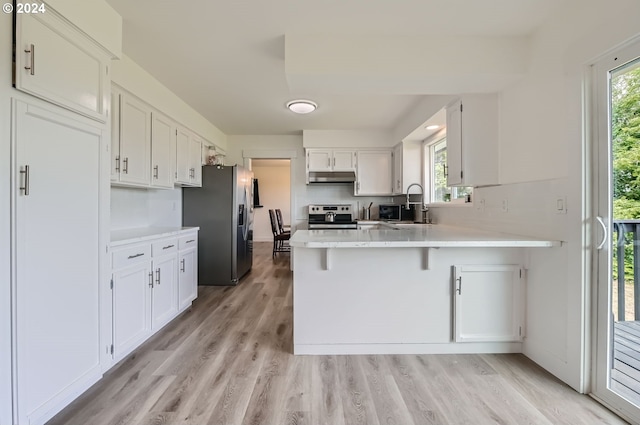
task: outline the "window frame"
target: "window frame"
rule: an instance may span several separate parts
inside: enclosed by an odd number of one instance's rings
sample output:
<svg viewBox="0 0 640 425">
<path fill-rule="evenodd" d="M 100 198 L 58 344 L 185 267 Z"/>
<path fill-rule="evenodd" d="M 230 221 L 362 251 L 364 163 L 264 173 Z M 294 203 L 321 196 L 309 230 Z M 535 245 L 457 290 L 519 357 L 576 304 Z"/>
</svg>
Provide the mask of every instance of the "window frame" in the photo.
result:
<svg viewBox="0 0 640 425">
<path fill-rule="evenodd" d="M 465 201 L 464 197 L 457 198 L 457 191 L 461 189 L 456 186 L 446 186 L 450 189 L 452 197 L 449 201 L 436 201 L 434 184 L 435 178 L 434 174 L 435 170 L 433 164 L 433 150 L 435 146 L 447 138 L 446 128 L 444 128 L 423 140 L 422 145 L 423 167 L 422 171 L 423 179 L 423 184 L 425 195 L 425 203 L 429 206 L 451 206 L 453 205 L 470 206 L 474 203 Z M 473 186 L 470 191 L 473 193 Z"/>
</svg>

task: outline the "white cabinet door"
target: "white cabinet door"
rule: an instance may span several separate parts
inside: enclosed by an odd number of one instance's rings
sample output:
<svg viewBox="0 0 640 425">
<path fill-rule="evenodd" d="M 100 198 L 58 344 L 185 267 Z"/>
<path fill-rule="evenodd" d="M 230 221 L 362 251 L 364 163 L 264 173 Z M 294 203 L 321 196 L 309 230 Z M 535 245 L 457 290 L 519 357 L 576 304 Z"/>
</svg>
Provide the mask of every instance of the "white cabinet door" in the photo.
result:
<svg viewBox="0 0 640 425">
<path fill-rule="evenodd" d="M 403 158 L 403 149 L 402 142 L 394 147 L 393 156 L 393 195 L 402 194 L 402 187 L 403 183 L 402 176 L 403 168 L 402 164 Z"/>
<path fill-rule="evenodd" d="M 388 151 L 375 150 L 373 151 L 357 151 L 357 163 L 355 195 L 361 196 L 368 195 L 375 196 L 392 194 L 392 174 L 393 169 L 392 152 Z"/>
<path fill-rule="evenodd" d="M 333 171 L 355 171 L 355 151 L 350 151 L 334 150 L 332 153 L 332 167 Z"/>
<path fill-rule="evenodd" d="M 178 263 L 176 253 L 153 259 L 153 283 L 151 313 L 152 313 L 152 321 L 151 326 L 154 331 L 160 328 L 173 318 L 177 312 L 177 293 Z"/>
<path fill-rule="evenodd" d="M 195 136 L 192 136 L 190 142 L 189 154 L 190 162 L 190 186 L 201 186 L 202 182 L 202 175 L 201 177 L 202 169 L 202 143 L 201 139 Z"/>
<path fill-rule="evenodd" d="M 173 188 L 174 185 L 173 180 L 174 175 L 173 168 L 173 157 L 172 153 L 174 144 L 175 132 L 173 123 L 166 116 L 153 112 L 152 116 L 151 141 L 151 184 L 153 187 L 166 188 Z"/>
<path fill-rule="evenodd" d="M 494 94 L 483 94 L 481 95 L 467 95 L 447 106 L 447 182 L 449 186 L 476 186 L 499 184 L 498 141 L 498 97 Z"/>
<path fill-rule="evenodd" d="M 110 59 L 90 40 L 82 33 L 61 19 L 55 12 L 48 10 L 44 13 L 26 13 L 16 14 L 15 87 L 19 90 L 26 92 L 105 123 L 108 117 L 104 103 L 107 83 L 107 64 Z"/>
<path fill-rule="evenodd" d="M 462 166 L 463 162 L 462 137 L 462 101 L 457 101 L 447 107 L 447 186 L 461 185 L 463 181 L 463 170 Z"/>
<path fill-rule="evenodd" d="M 190 306 L 192 302 L 197 296 L 197 251 L 195 248 L 190 250 L 182 251 L 179 254 L 179 267 L 178 290 L 179 303 L 178 308 L 181 311 Z"/>
<path fill-rule="evenodd" d="M 151 309 L 151 288 L 153 276 L 151 272 L 149 261 L 145 261 L 120 271 L 113 273 L 113 331 L 114 359 L 118 361 L 133 350 L 149 336 L 151 331 L 150 313 Z"/>
<path fill-rule="evenodd" d="M 524 335 L 524 306 L 525 301 L 524 274 L 521 268 L 515 265 L 460 265 L 454 267 L 455 321 L 455 342 L 480 342 L 521 341 Z"/>
<path fill-rule="evenodd" d="M 52 414 L 100 377 L 99 258 L 104 249 L 100 244 L 101 155 L 106 154 L 107 142 L 103 125 L 51 105 L 38 106 L 15 99 L 12 107 L 12 143 L 14 147 L 16 168 L 12 177 L 14 197 L 15 238 L 12 245 L 15 253 L 16 267 L 11 284 L 14 297 L 12 308 L 14 312 L 18 423 L 45 422 L 42 418 Z"/>
<path fill-rule="evenodd" d="M 110 175 L 111 181 L 118 181 L 120 177 L 120 93 L 117 91 L 112 89 L 111 98 L 111 137 L 110 146 L 111 158 Z"/>
<path fill-rule="evenodd" d="M 151 120 L 151 112 L 149 107 L 132 96 L 124 93 L 121 95 L 120 132 L 120 151 L 121 165 L 120 182 L 131 183 L 146 186 L 150 185 L 150 180 Z"/>
<path fill-rule="evenodd" d="M 190 133 L 186 128 L 178 127 L 176 131 L 176 172 L 175 176 L 176 183 L 185 184 L 190 184 L 190 174 L 191 176 L 190 164 L 191 158 L 189 154 L 190 150 Z"/>
<path fill-rule="evenodd" d="M 307 171 L 331 171 L 332 167 L 332 154 L 331 150 L 324 150 L 309 149 L 307 152 Z"/>
</svg>

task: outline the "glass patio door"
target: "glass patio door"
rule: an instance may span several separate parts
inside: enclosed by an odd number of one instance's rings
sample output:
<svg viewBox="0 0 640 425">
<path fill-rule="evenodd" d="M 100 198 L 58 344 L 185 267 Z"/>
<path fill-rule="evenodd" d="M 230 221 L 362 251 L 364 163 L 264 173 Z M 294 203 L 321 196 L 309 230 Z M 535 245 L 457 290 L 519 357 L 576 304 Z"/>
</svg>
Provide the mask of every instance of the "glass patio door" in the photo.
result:
<svg viewBox="0 0 640 425">
<path fill-rule="evenodd" d="M 640 424 L 640 137 L 640 42 L 605 57 L 592 68 L 596 92 L 594 102 L 597 121 L 594 130 L 596 144 L 594 153 L 595 173 L 595 198 L 594 243 L 597 249 L 594 273 L 596 277 L 596 327 L 592 394 L 628 419 Z"/>
</svg>

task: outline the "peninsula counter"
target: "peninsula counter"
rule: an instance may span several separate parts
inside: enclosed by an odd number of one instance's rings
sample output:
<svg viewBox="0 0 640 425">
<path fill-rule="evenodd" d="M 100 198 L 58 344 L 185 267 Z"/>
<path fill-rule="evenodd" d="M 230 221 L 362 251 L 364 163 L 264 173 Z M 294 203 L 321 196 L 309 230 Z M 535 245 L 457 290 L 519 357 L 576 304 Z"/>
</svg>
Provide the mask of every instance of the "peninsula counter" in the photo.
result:
<svg viewBox="0 0 640 425">
<path fill-rule="evenodd" d="M 560 247 L 560 242 L 523 236 L 442 225 L 408 225 L 372 230 L 299 230 L 291 237 L 294 293 L 294 354 L 364 354 L 520 352 L 525 330 L 526 263 L 528 249 Z"/>
</svg>

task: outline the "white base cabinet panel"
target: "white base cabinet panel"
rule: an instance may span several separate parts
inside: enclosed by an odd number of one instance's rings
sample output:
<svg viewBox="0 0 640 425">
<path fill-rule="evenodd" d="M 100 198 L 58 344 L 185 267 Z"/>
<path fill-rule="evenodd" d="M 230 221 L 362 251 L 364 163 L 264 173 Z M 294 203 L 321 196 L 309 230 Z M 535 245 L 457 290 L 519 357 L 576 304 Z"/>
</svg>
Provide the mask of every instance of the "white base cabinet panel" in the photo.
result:
<svg viewBox="0 0 640 425">
<path fill-rule="evenodd" d="M 178 309 L 182 311 L 192 305 L 192 301 L 197 298 L 197 249 L 188 249 L 180 252 L 179 257 L 178 298 L 179 296 Z"/>
<path fill-rule="evenodd" d="M 101 174 L 101 155 L 107 155 L 106 132 L 103 125 L 57 107 L 38 102 L 13 101 L 12 143 L 15 148 L 15 165 L 13 169 L 13 209 L 16 231 L 13 241 L 16 268 L 12 282 L 12 292 L 15 296 L 13 307 L 16 337 L 15 356 L 15 373 L 17 416 L 19 423 L 43 423 L 100 377 L 100 300 L 99 296 L 101 227 L 101 178 L 108 178 Z"/>
<path fill-rule="evenodd" d="M 152 328 L 154 331 L 160 328 L 170 321 L 177 314 L 178 308 L 177 298 L 178 292 L 178 258 L 173 254 L 153 259 L 153 272 L 152 305 L 151 309 L 152 315 Z"/>
</svg>

